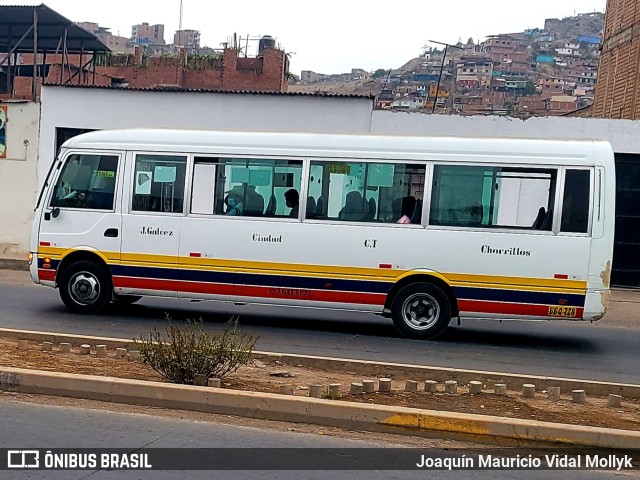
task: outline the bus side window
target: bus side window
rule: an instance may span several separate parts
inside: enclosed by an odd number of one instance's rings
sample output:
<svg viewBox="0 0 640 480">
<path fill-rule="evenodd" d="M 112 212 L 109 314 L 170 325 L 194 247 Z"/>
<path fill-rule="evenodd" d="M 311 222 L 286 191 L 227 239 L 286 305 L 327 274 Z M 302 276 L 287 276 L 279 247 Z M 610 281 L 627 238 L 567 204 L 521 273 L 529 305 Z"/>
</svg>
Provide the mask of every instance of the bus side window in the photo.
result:
<svg viewBox="0 0 640 480">
<path fill-rule="evenodd" d="M 570 233 L 588 233 L 588 222 L 590 199 L 590 171 L 586 170 L 582 170 L 566 169 L 565 182 L 563 194 L 563 201 L 561 223 L 560 231 Z"/>
<path fill-rule="evenodd" d="M 220 158 L 218 162 L 215 185 L 214 214 L 219 215 L 253 217 L 288 218 L 298 218 L 298 205 L 302 173 L 302 160 L 261 159 L 229 158 Z"/>
<path fill-rule="evenodd" d="M 141 155 L 136 156 L 132 206 L 132 211 L 176 213 L 183 213 L 183 208 L 186 171 L 186 156 L 154 155 Z"/>
<path fill-rule="evenodd" d="M 308 191 L 315 204 L 313 208 L 307 207 L 307 218 L 351 222 L 402 224 L 420 224 L 422 216 L 422 203 L 426 166 L 421 164 L 350 162 L 337 162 L 333 161 L 319 162 L 313 161 L 311 165 Z"/>
<path fill-rule="evenodd" d="M 557 169 L 521 167 L 492 167 L 461 165 L 434 165 L 434 171 L 430 215 L 430 225 L 476 228 L 505 228 L 530 229 L 550 231 L 552 226 L 557 174 Z"/>
</svg>

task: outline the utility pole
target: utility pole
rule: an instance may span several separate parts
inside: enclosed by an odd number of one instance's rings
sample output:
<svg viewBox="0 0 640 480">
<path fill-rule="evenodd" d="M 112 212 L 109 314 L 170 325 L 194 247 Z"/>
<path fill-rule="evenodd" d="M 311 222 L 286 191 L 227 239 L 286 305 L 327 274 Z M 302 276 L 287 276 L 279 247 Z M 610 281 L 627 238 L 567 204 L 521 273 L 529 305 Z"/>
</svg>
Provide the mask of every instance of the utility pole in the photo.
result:
<svg viewBox="0 0 640 480">
<path fill-rule="evenodd" d="M 433 43 L 445 46 L 444 52 L 439 74 L 436 91 L 436 95 L 431 113 L 435 113 L 435 111 L 439 94 L 439 87 L 441 82 L 443 71 L 444 66 L 448 48 L 455 48 L 461 50 L 463 49 L 458 46 L 436 41 L 430 40 L 431 43 Z M 451 94 L 454 92 L 450 92 L 450 96 Z"/>
</svg>

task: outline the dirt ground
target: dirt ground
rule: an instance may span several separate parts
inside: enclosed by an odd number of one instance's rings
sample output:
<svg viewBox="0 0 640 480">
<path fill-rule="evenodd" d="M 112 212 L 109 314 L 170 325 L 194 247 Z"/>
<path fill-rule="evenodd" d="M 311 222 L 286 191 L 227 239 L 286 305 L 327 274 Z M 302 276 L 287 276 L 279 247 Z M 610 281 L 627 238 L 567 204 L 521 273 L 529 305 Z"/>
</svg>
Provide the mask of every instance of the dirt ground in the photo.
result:
<svg viewBox="0 0 640 480">
<path fill-rule="evenodd" d="M 457 395 L 445 394 L 443 385 L 439 385 L 439 393 L 432 394 L 423 392 L 413 393 L 403 393 L 405 379 L 393 379 L 391 394 L 377 393 L 357 395 L 348 395 L 350 383 L 367 379 L 377 380 L 346 373 L 336 373 L 294 365 L 254 362 L 223 381 L 224 388 L 273 393 L 279 393 L 280 385 L 292 385 L 296 396 L 308 396 L 308 384 L 320 384 L 341 383 L 343 393 L 342 400 L 374 404 L 396 405 L 435 410 L 490 415 L 578 425 L 595 426 L 640 431 L 640 400 L 624 399 L 620 408 L 607 407 L 607 398 L 589 396 L 586 405 L 574 404 L 566 394 L 559 402 L 548 401 L 544 392 L 537 392 L 535 399 L 523 399 L 518 392 L 510 391 L 507 396 L 499 396 L 489 393 L 493 385 L 486 385 L 481 395 L 470 395 L 466 386 L 462 385 Z M 31 343 L 28 351 L 17 351 L 17 340 L 0 338 L 0 365 L 13 367 L 70 373 L 107 376 L 152 381 L 163 381 L 162 377 L 143 363 L 116 359 L 114 351 L 109 351 L 107 358 L 97 358 L 93 351 L 90 356 L 80 356 L 78 347 L 74 346 L 70 354 L 60 353 L 56 345 L 53 352 L 41 352 L 41 344 Z M 288 374 L 288 376 L 272 376 L 275 372 Z"/>
</svg>

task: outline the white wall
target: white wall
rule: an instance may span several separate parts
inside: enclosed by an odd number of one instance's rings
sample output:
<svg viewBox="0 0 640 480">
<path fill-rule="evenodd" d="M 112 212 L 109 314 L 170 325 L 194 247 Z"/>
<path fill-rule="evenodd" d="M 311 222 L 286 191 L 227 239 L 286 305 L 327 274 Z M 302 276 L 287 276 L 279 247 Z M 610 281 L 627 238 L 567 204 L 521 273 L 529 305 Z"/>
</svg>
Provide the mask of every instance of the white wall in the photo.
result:
<svg viewBox="0 0 640 480">
<path fill-rule="evenodd" d="M 375 133 L 434 136 L 491 137 L 554 139 L 593 139 L 608 140 L 616 153 L 640 153 L 640 121 L 560 117 L 538 117 L 522 120 L 507 117 L 487 116 L 473 116 L 469 117 L 398 112 L 375 110 L 373 114 L 371 131 Z"/>
<path fill-rule="evenodd" d="M 36 199 L 36 171 L 38 136 L 39 104 L 30 102 L 0 102 L 0 105 L 7 106 L 7 123 L 6 128 L 7 158 L 0 158 L 0 258 L 9 258 L 14 257 L 25 258 L 28 251 L 28 246 L 32 215 Z"/>
<path fill-rule="evenodd" d="M 41 186 L 53 159 L 56 127 L 99 129 L 150 127 L 241 130 L 302 131 L 335 133 L 344 132 L 370 132 L 373 99 L 361 98 L 317 97 L 298 95 L 175 92 L 153 92 L 91 88 L 70 88 L 55 86 L 43 86 L 42 91 L 42 106 L 38 177 Z"/>
</svg>

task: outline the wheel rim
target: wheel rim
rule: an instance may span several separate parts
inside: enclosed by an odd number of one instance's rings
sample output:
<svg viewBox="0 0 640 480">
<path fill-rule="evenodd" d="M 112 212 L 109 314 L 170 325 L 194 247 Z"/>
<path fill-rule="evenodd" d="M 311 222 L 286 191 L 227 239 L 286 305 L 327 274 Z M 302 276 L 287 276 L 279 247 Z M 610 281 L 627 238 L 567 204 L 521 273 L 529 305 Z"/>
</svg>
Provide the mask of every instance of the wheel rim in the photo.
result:
<svg viewBox="0 0 640 480">
<path fill-rule="evenodd" d="M 68 289 L 70 297 L 77 303 L 83 305 L 90 305 L 96 301 L 100 293 L 100 284 L 96 276 L 89 272 L 79 272 L 74 275 L 69 283 L 69 287 Z"/>
<path fill-rule="evenodd" d="M 408 297 L 404 302 L 402 306 L 402 313 L 404 322 L 414 330 L 428 330 L 436 323 L 440 315 L 440 306 L 437 300 L 429 294 L 423 293 L 417 293 Z"/>
</svg>

